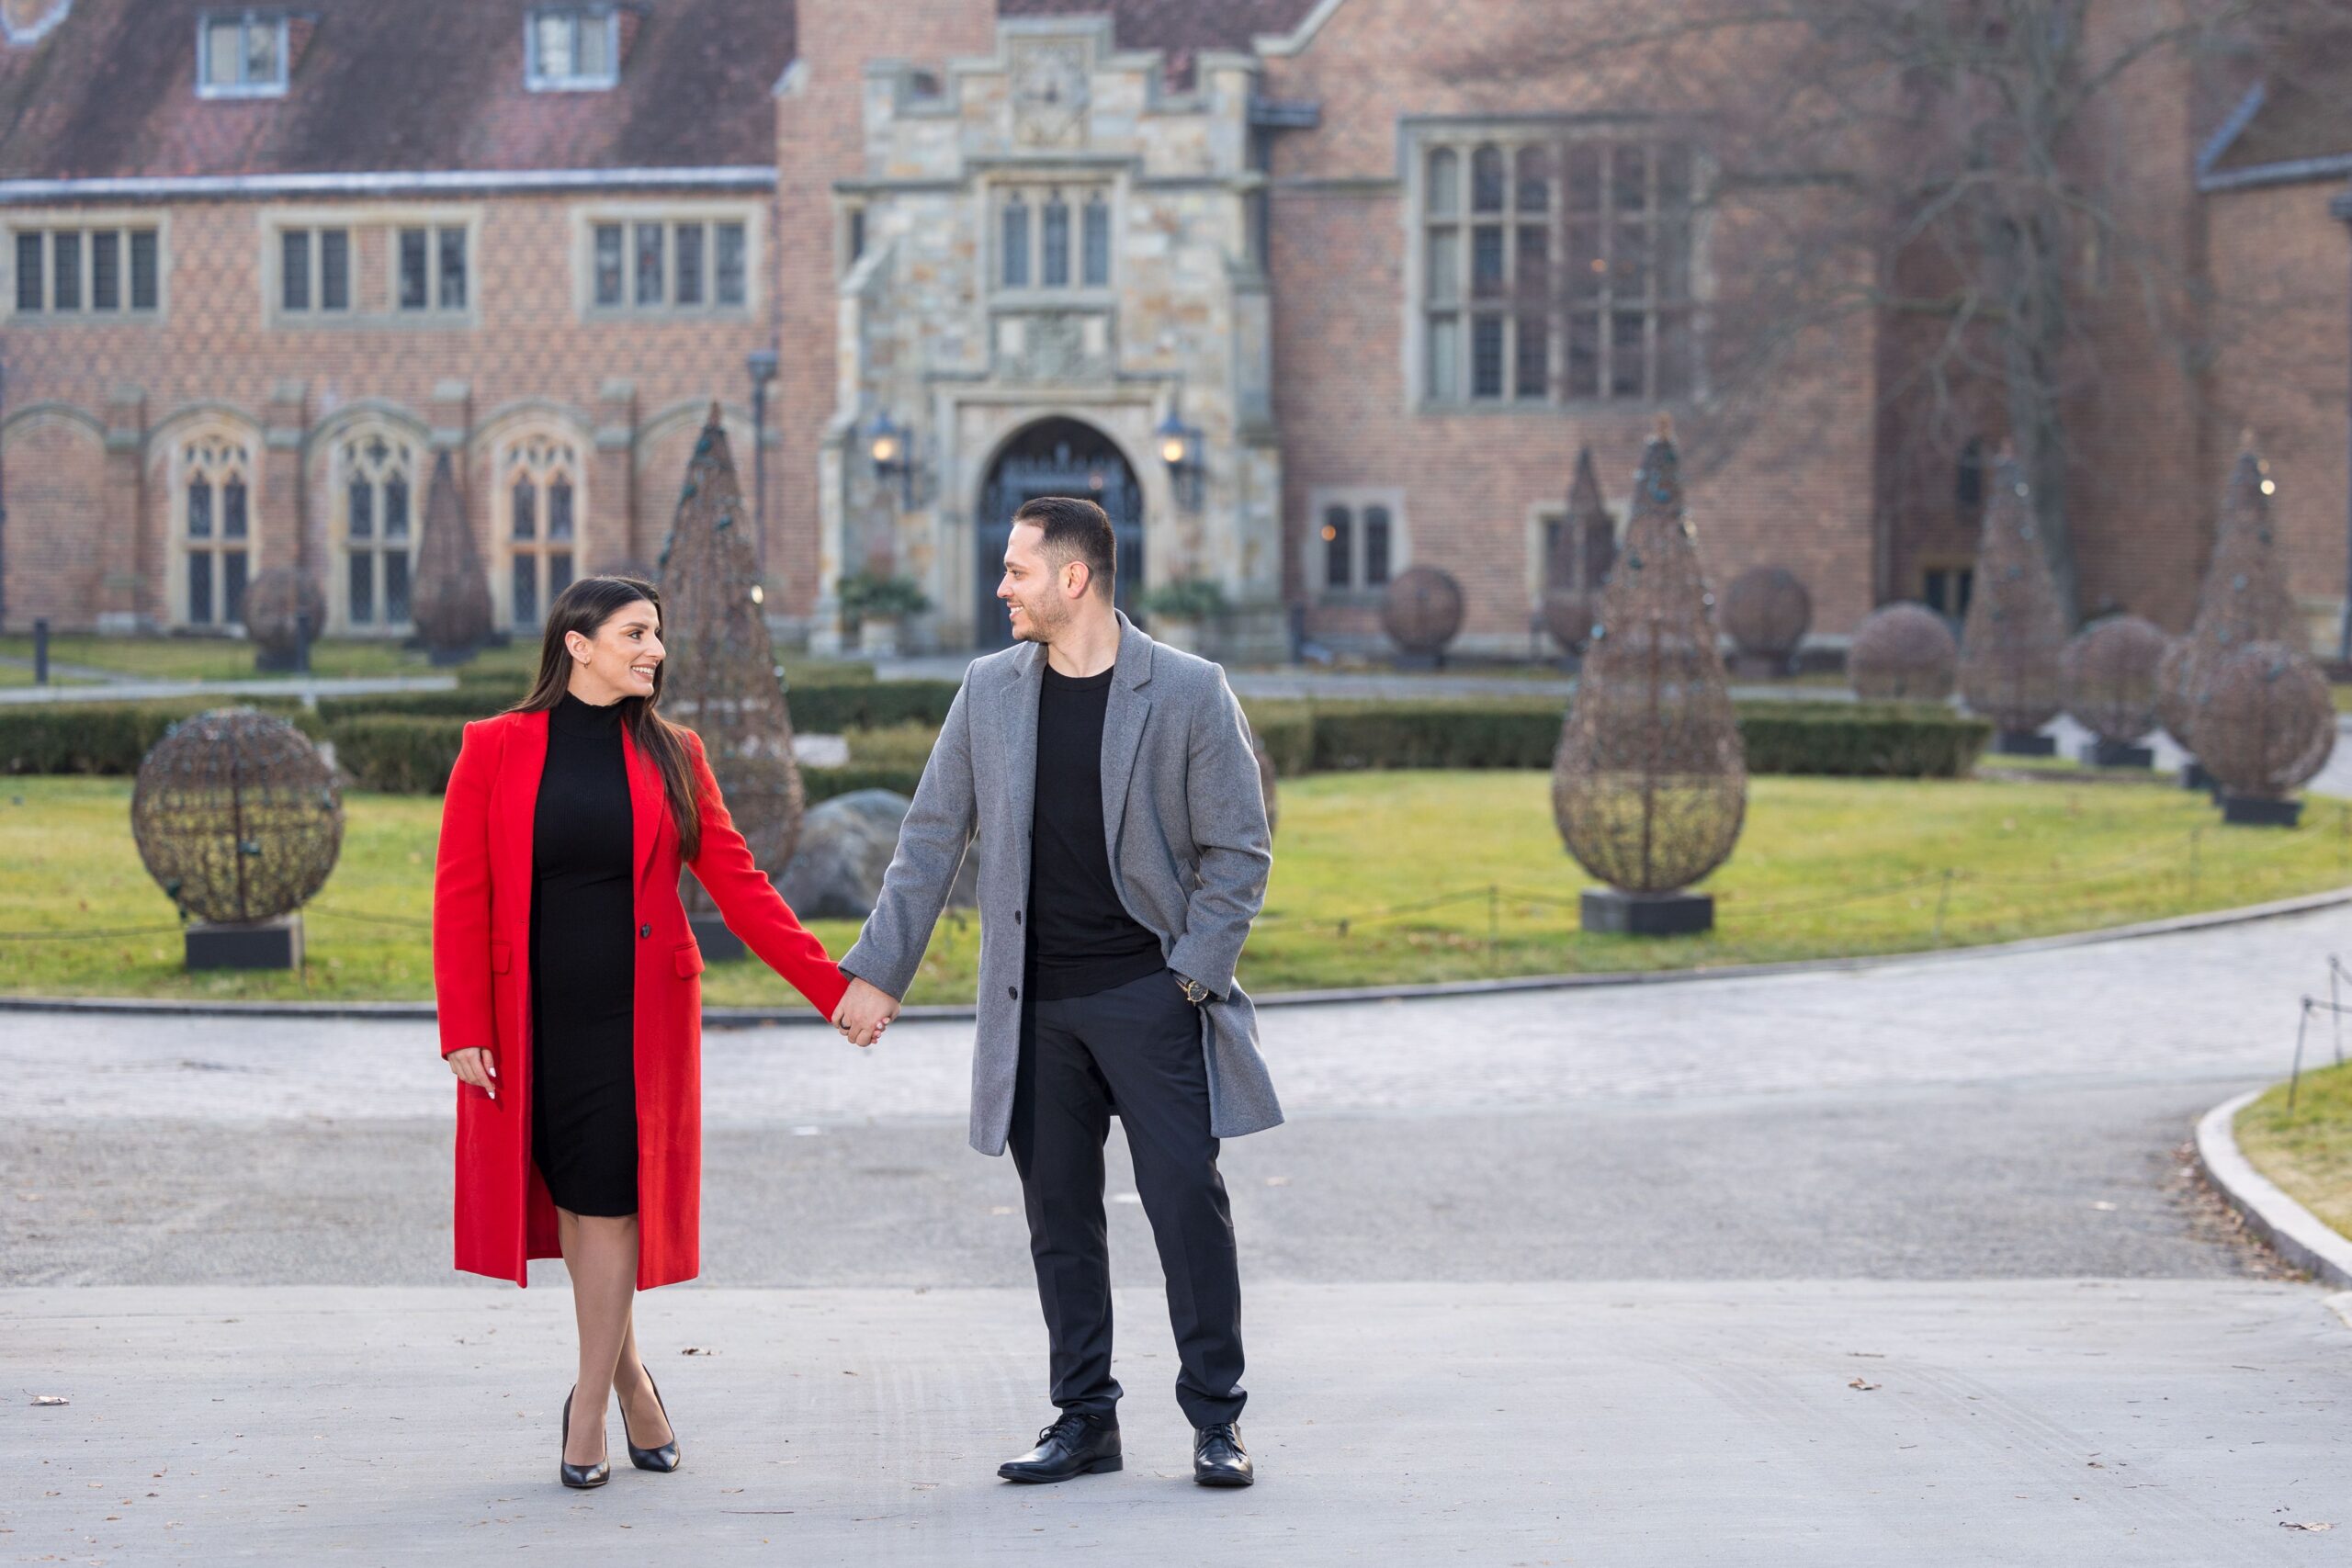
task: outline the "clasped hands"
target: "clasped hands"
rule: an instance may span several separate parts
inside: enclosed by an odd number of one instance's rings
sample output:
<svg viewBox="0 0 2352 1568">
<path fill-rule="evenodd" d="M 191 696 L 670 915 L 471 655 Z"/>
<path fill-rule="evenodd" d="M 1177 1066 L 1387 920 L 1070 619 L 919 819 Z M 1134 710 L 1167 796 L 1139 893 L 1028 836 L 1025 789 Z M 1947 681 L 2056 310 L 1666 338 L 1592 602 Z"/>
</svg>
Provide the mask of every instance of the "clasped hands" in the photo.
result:
<svg viewBox="0 0 2352 1568">
<path fill-rule="evenodd" d="M 831 1021 L 853 1044 L 866 1048 L 876 1042 L 898 1013 L 900 1004 L 898 998 L 861 978 L 853 977 Z"/>
</svg>

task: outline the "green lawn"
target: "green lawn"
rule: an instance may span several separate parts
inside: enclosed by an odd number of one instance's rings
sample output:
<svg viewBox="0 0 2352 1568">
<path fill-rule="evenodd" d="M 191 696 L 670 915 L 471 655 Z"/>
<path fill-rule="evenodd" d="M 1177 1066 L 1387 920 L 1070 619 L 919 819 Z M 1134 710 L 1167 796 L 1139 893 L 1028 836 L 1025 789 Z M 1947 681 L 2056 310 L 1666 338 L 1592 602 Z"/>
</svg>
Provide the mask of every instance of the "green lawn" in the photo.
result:
<svg viewBox="0 0 2352 1568">
<path fill-rule="evenodd" d="M 2339 1233 L 2352 1236 L 2352 1064 L 2306 1073 L 2296 1087 L 2294 1111 L 2287 1110 L 2288 1085 L 2277 1085 L 2239 1112 L 2233 1128 L 2243 1152 L 2262 1173 Z M 2313 1018 L 2305 1061 L 2332 1062 L 2332 1031 L 2325 1018 Z"/>
<path fill-rule="evenodd" d="M 1266 910 L 1242 963 L 1244 982 L 1260 990 L 1442 980 L 1486 976 L 1706 965 L 1994 942 L 2245 903 L 2352 884 L 2352 822 L 2341 803 L 2315 802 L 2300 830 L 2222 829 L 2202 798 L 2176 792 L 2019 783 L 1758 779 L 1740 852 L 1709 885 L 1719 899 L 1718 931 L 1671 942 L 1589 936 L 1577 930 L 1576 897 L 1588 879 L 1564 854 L 1550 820 L 1547 776 L 1532 773 L 1370 773 L 1321 775 L 1283 784 L 1276 862 Z M 424 998 L 431 987 L 425 921 L 439 801 L 429 797 L 352 796 L 341 863 L 308 915 L 310 965 L 300 976 L 186 975 L 168 905 L 140 865 L 127 829 L 127 779 L 28 778 L 0 783 L 0 905 L 8 931 L 92 931 L 81 940 L 0 940 L 0 988 L 12 993 L 232 997 Z M 942 923 L 910 1000 L 965 1001 L 971 996 L 978 927 L 967 919 Z M 712 1003 L 778 1004 L 789 991 L 755 963 L 715 967 L 706 985 Z M 843 952 L 855 934 L 851 921 L 816 923 L 830 952 Z"/>
</svg>

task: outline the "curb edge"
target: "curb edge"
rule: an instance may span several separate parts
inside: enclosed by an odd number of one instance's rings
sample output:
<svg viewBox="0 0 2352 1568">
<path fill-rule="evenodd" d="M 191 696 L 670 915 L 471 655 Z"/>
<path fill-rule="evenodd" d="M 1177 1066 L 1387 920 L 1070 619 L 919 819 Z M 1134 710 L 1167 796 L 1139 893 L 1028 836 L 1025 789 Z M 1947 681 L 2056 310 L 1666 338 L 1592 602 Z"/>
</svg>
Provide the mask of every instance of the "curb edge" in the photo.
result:
<svg viewBox="0 0 2352 1568">
<path fill-rule="evenodd" d="M 2267 1089 L 2255 1089 L 2237 1095 L 2207 1111 L 2198 1122 L 2195 1141 L 2199 1167 L 2228 1203 L 2278 1253 L 2338 1292 L 2352 1291 L 2352 1244 L 2260 1173 L 2243 1154 L 2234 1137 L 2233 1123 L 2236 1114 Z"/>
</svg>

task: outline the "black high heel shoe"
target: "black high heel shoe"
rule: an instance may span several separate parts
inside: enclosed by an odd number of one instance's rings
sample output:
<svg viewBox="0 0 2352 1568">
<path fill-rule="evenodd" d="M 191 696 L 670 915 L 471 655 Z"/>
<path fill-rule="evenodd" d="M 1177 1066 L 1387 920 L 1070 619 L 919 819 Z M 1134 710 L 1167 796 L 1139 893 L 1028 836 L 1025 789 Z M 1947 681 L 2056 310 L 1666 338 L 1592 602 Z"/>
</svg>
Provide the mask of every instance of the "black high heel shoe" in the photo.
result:
<svg viewBox="0 0 2352 1568">
<path fill-rule="evenodd" d="M 666 1408 L 649 1371 L 645 1372 L 666 1424 L 672 1425 L 672 1438 L 668 1442 L 654 1448 L 639 1448 L 628 1435 L 626 1404 L 622 1402 L 622 1415 L 626 1442 L 632 1464 L 642 1470 L 664 1473 L 673 1472 L 679 1467 L 680 1456 L 674 1426 L 667 1416 Z"/>
<path fill-rule="evenodd" d="M 573 1464 L 563 1459 L 560 1450 L 560 1477 L 564 1487 L 577 1489 L 591 1489 L 605 1485 L 610 1474 L 608 1460 L 585 1466 Z M 568 1450 L 569 1423 L 574 1389 L 568 1393 L 564 1406 L 562 1426 L 564 1448 Z"/>
</svg>

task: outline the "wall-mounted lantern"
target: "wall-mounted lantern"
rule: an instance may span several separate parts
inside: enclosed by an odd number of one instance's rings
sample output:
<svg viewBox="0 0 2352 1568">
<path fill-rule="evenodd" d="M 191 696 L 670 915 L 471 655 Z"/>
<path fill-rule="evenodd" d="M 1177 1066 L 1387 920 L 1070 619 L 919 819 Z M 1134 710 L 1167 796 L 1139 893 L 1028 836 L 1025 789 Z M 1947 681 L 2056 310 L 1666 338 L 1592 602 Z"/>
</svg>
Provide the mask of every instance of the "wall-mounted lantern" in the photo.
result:
<svg viewBox="0 0 2352 1568">
<path fill-rule="evenodd" d="M 1190 510 L 1200 506 L 1204 473 L 1202 432 L 1183 423 L 1172 400 L 1168 413 L 1154 433 L 1160 455 L 1168 468 L 1180 504 Z"/>
<path fill-rule="evenodd" d="M 910 450 L 912 431 L 894 422 L 886 409 L 875 413 L 867 432 L 868 451 L 876 481 L 887 486 L 894 477 L 899 481 L 902 510 L 913 509 L 914 464 Z"/>
</svg>

